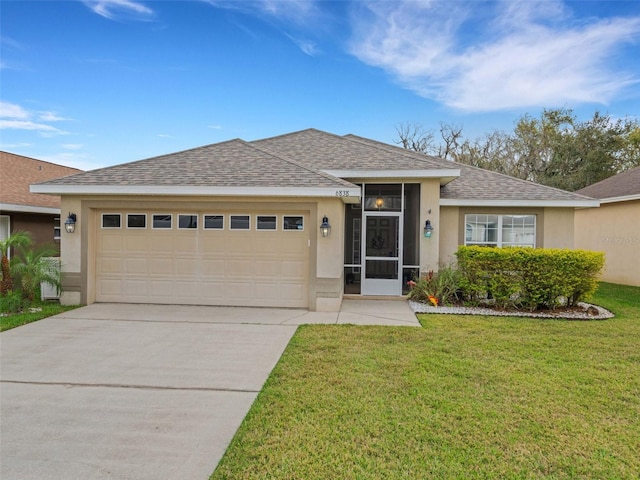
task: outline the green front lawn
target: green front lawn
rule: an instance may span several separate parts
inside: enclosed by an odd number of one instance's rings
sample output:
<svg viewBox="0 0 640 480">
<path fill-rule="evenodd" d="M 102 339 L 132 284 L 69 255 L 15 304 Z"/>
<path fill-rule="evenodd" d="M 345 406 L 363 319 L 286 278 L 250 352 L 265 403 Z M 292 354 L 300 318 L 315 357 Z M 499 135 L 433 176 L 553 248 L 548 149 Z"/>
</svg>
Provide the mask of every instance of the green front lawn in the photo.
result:
<svg viewBox="0 0 640 480">
<path fill-rule="evenodd" d="M 78 306 L 62 306 L 57 303 L 43 303 L 34 305 L 34 307 L 43 309 L 39 311 L 31 313 L 28 308 L 26 312 L 4 316 L 0 316 L 0 331 L 11 329 L 23 325 L 73 309 L 78 308 Z"/>
<path fill-rule="evenodd" d="M 640 288 L 602 284 L 593 302 L 616 312 L 617 318 L 603 321 L 567 321 L 473 316 L 421 315 L 422 329 L 385 327 L 301 326 L 281 358 L 211 479 L 333 479 L 504 478 L 639 478 L 640 470 Z"/>
</svg>

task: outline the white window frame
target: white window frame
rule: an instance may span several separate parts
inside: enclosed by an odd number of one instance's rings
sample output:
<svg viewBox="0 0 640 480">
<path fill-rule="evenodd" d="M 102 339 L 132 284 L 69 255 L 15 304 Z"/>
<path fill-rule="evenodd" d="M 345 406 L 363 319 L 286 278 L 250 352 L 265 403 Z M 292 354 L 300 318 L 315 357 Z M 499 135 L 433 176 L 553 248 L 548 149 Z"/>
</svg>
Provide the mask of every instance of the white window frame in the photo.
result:
<svg viewBox="0 0 640 480">
<path fill-rule="evenodd" d="M 54 241 L 62 239 L 61 238 L 61 217 L 54 217 L 54 228 L 53 226 L 54 234 Z"/>
<path fill-rule="evenodd" d="M 4 241 L 10 236 L 11 232 L 11 217 L 8 215 L 0 215 L 0 241 Z M 10 259 L 11 255 L 10 248 L 6 256 Z M 4 225 L 6 225 L 6 229 L 2 229 Z"/>
<path fill-rule="evenodd" d="M 148 222 L 147 221 L 147 214 L 143 213 L 127 213 L 126 216 L 126 228 L 129 229 L 138 230 L 147 229 Z M 134 215 L 137 216 L 143 216 L 145 225 L 144 227 L 130 227 L 129 224 L 129 217 Z"/>
<path fill-rule="evenodd" d="M 122 214 L 120 213 L 113 212 L 109 213 L 102 213 L 101 216 L 101 229 L 105 229 L 109 230 L 120 229 L 122 228 Z M 113 216 L 115 215 L 119 216 L 120 220 L 120 226 L 118 227 L 105 227 L 104 224 L 104 217 L 107 216 Z"/>
<path fill-rule="evenodd" d="M 464 245 L 481 246 L 494 246 L 499 248 L 510 247 L 518 247 L 535 248 L 537 245 L 537 215 L 533 214 L 491 213 L 473 213 L 469 214 L 465 214 L 464 221 Z M 503 220 L 505 216 L 510 216 L 533 217 L 533 244 L 526 244 L 510 242 L 505 242 L 503 238 Z M 497 217 L 497 221 L 496 242 L 491 242 L 467 241 L 466 229 L 469 224 L 467 219 L 470 215 L 476 217 L 481 215 Z"/>
<path fill-rule="evenodd" d="M 154 230 L 158 230 L 163 231 L 172 230 L 173 228 L 173 214 L 169 213 L 153 213 L 151 217 L 151 229 Z M 168 216 L 170 219 L 170 226 L 166 228 L 164 227 L 156 227 L 154 224 L 154 217 L 157 216 Z"/>
<path fill-rule="evenodd" d="M 265 232 L 273 232 L 278 230 L 278 215 L 272 214 L 258 214 L 256 215 L 255 216 L 255 229 L 256 231 Z M 260 217 L 273 217 L 275 220 L 274 224 L 274 228 L 259 228 L 259 223 L 258 218 Z"/>
<path fill-rule="evenodd" d="M 220 231 L 225 230 L 225 216 L 224 214 L 216 213 L 208 213 L 202 215 L 202 226 L 203 230 Z M 206 217 L 211 217 L 209 216 L 221 217 L 222 219 L 222 227 L 220 228 L 208 227 L 206 225 Z"/>
<path fill-rule="evenodd" d="M 177 226 L 178 230 L 197 231 L 199 228 L 199 215 L 196 213 L 183 213 L 181 214 L 177 214 Z M 182 216 L 195 217 L 196 219 L 196 224 L 195 228 L 189 227 L 181 227 L 180 224 L 180 217 L 184 217 Z"/>
<path fill-rule="evenodd" d="M 250 231 L 251 229 L 251 215 L 245 214 L 232 214 L 234 215 L 229 215 L 229 230 L 236 231 Z M 233 228 L 232 223 L 233 217 L 248 217 L 249 221 L 248 224 L 248 228 Z"/>
<path fill-rule="evenodd" d="M 304 231 L 305 227 L 305 220 L 304 215 L 298 215 L 293 214 L 289 215 L 282 215 L 282 230 L 286 232 L 300 232 Z M 285 218 L 287 217 L 298 217 L 302 219 L 302 228 L 296 229 L 285 229 L 284 226 Z"/>
</svg>

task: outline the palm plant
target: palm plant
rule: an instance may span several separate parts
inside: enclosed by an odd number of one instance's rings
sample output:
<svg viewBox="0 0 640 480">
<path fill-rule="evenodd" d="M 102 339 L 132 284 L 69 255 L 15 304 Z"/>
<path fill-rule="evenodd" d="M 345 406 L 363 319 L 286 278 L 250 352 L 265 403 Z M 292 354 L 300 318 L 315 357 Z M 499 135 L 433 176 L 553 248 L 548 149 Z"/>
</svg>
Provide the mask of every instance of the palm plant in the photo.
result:
<svg viewBox="0 0 640 480">
<path fill-rule="evenodd" d="M 13 290 L 13 283 L 11 270 L 8 255 L 10 249 L 18 247 L 21 248 L 25 248 L 29 246 L 33 243 L 30 235 L 26 232 L 17 231 L 19 232 L 13 232 L 7 239 L 0 241 L 1 267 L 2 278 L 0 282 L 0 295 L 4 295 Z"/>
<path fill-rule="evenodd" d="M 22 295 L 30 304 L 34 300 L 41 283 L 48 283 L 54 286 L 59 292 L 61 284 L 59 267 L 57 259 L 47 258 L 50 257 L 55 257 L 57 254 L 56 250 L 46 246 L 36 249 L 26 249 L 20 252 L 12 266 L 13 275 L 20 279 L 20 284 L 22 291 Z"/>
</svg>

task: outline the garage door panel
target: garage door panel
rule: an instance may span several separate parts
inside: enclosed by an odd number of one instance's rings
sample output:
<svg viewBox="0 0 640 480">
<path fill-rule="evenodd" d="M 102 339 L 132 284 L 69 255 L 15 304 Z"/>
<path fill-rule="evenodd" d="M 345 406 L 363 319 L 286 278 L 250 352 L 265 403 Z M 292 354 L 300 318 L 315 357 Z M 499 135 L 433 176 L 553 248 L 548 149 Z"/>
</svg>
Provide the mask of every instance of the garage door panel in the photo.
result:
<svg viewBox="0 0 640 480">
<path fill-rule="evenodd" d="M 147 237 L 139 234 L 134 235 L 130 234 L 124 236 L 124 249 L 128 252 L 146 252 L 148 249 L 148 241 Z"/>
<path fill-rule="evenodd" d="M 225 273 L 229 276 L 234 278 L 243 277 L 251 278 L 253 274 L 253 262 L 247 259 L 241 260 L 237 260 L 231 259 L 226 262 L 225 269 Z"/>
<path fill-rule="evenodd" d="M 111 253 L 115 252 L 119 254 L 123 250 L 122 245 L 122 240 L 120 232 L 114 233 L 105 230 L 102 237 L 101 248 L 103 252 L 107 253 Z"/>
<path fill-rule="evenodd" d="M 153 234 L 148 235 L 150 236 L 148 244 L 149 251 L 159 254 L 168 254 L 172 255 L 174 250 L 174 244 L 173 239 L 170 235 L 165 232 L 160 232 L 156 230 L 152 230 Z"/>
<path fill-rule="evenodd" d="M 118 279 L 103 278 L 99 284 L 99 289 L 101 294 L 106 296 L 117 297 L 121 296 L 122 292 L 122 280 L 118 278 Z"/>
<path fill-rule="evenodd" d="M 192 230 L 177 230 L 175 223 L 172 229 L 120 229 L 108 230 L 97 227 L 96 284 L 96 301 L 143 303 L 304 307 L 308 305 L 309 250 L 308 245 L 309 231 L 255 231 L 255 214 L 251 214 L 252 230 L 228 230 L 229 213 L 225 216 L 225 230 L 203 230 L 202 225 Z M 161 212 L 171 213 L 175 220 L 180 212 Z M 155 212 L 147 212 L 148 218 Z"/>
<path fill-rule="evenodd" d="M 230 254 L 250 254 L 252 250 L 252 243 L 251 238 L 248 238 L 249 231 L 240 233 L 236 232 L 230 232 L 229 237 L 226 239 L 224 251 Z"/>
<path fill-rule="evenodd" d="M 225 261 L 223 257 L 219 259 L 206 259 L 201 262 L 202 273 L 207 279 L 214 278 L 224 278 L 225 272 Z"/>
<path fill-rule="evenodd" d="M 197 275 L 199 270 L 198 265 L 198 259 L 179 259 L 176 263 L 176 271 L 178 275 L 186 275 L 193 276 Z"/>
<path fill-rule="evenodd" d="M 122 258 L 110 258 L 108 257 L 100 259 L 98 266 L 98 272 L 102 274 L 122 274 Z"/>
<path fill-rule="evenodd" d="M 145 258 L 128 258 L 125 262 L 125 268 L 124 270 L 126 274 L 141 274 L 146 275 L 148 272 L 148 260 Z"/>
<path fill-rule="evenodd" d="M 132 301 L 137 303 L 142 302 L 149 296 L 148 285 L 148 281 L 145 279 L 127 279 L 124 283 L 124 291 L 125 297 L 128 301 Z"/>
<path fill-rule="evenodd" d="M 174 266 L 174 260 L 167 258 L 150 258 L 149 261 L 149 273 L 152 275 L 170 275 L 174 273 L 173 264 Z"/>
</svg>

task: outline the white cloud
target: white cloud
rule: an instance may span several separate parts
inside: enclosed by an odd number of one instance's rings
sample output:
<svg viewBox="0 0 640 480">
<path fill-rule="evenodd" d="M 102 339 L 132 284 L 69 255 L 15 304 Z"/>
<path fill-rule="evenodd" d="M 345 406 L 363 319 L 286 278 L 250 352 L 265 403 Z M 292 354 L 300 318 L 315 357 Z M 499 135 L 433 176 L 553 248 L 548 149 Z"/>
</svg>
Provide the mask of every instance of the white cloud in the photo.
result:
<svg viewBox="0 0 640 480">
<path fill-rule="evenodd" d="M 21 119 L 26 119 L 30 117 L 29 113 L 19 105 L 6 102 L 0 101 L 0 118 Z"/>
<path fill-rule="evenodd" d="M 43 121 L 51 122 L 60 121 L 64 121 L 69 120 L 69 119 L 59 116 L 56 112 L 50 111 L 42 111 L 44 112 L 39 112 L 39 119 Z"/>
<path fill-rule="evenodd" d="M 314 41 L 310 40 L 299 39 L 287 34 L 287 37 L 298 46 L 303 53 L 310 56 L 314 56 L 318 54 L 319 50 L 317 45 Z"/>
<path fill-rule="evenodd" d="M 83 148 L 85 146 L 82 144 L 61 144 L 62 148 L 69 150 L 79 150 Z"/>
<path fill-rule="evenodd" d="M 83 3 L 97 14 L 111 20 L 116 20 L 123 16 L 130 18 L 132 17 L 141 20 L 147 20 L 152 18 L 154 14 L 153 10 L 139 2 L 131 0 L 83 0 Z"/>
<path fill-rule="evenodd" d="M 208 127 L 206 128 L 218 130 L 222 130 L 222 126 L 220 125 L 208 125 Z"/>
<path fill-rule="evenodd" d="M 161 138 L 175 138 L 171 135 L 167 134 L 158 134 L 157 136 Z"/>
<path fill-rule="evenodd" d="M 7 102 L 0 102 L 0 129 L 6 129 L 36 131 L 42 136 L 48 137 L 58 135 L 67 134 L 67 132 L 47 124 L 39 122 L 35 122 L 31 120 L 32 114 L 19 105 Z M 51 118 L 52 112 L 41 112 L 50 115 L 40 115 L 40 121 L 51 121 Z M 64 120 L 59 117 L 55 117 L 56 120 Z"/>
<path fill-rule="evenodd" d="M 69 133 L 46 124 L 29 121 L 19 120 L 6 120 L 2 119 L 4 120 L 0 120 L 0 129 L 8 129 L 27 130 L 38 131 L 41 135 L 46 136 L 51 136 L 57 134 L 64 134 Z"/>
<path fill-rule="evenodd" d="M 281 20 L 298 24 L 305 24 L 311 19 L 315 18 L 322 13 L 315 1 L 309 0 L 241 0 L 203 0 L 216 8 L 221 8 L 238 11 L 252 15 L 257 13 Z"/>
<path fill-rule="evenodd" d="M 640 17 L 593 20 L 578 26 L 560 1 L 498 3 L 495 11 L 489 10 L 493 4 L 484 2 L 407 2 L 371 2 L 353 18 L 354 34 L 351 50 L 363 62 L 386 69 L 402 84 L 426 98 L 434 99 L 454 108 L 469 111 L 488 111 L 531 106 L 549 106 L 589 102 L 607 103 L 617 94 L 637 81 L 630 73 L 618 72 L 608 66 L 608 60 L 621 45 L 637 40 L 640 35 Z"/>
</svg>

